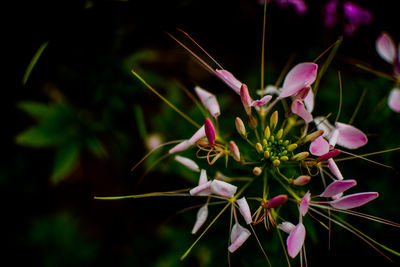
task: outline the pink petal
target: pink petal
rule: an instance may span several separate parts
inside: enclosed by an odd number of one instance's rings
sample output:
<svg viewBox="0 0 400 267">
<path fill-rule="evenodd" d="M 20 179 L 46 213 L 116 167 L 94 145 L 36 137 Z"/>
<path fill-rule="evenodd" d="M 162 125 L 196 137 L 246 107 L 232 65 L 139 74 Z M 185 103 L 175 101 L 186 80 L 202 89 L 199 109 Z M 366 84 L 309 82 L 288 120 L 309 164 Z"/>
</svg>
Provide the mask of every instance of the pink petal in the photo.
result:
<svg viewBox="0 0 400 267">
<path fill-rule="evenodd" d="M 206 118 L 205 121 L 204 125 L 205 129 L 206 136 L 209 143 L 210 144 L 212 145 L 215 144 L 215 139 L 216 139 L 214 126 L 213 125 L 209 118 Z"/>
<path fill-rule="evenodd" d="M 175 155 L 175 160 L 179 162 L 186 167 L 191 170 L 196 172 L 200 172 L 200 170 L 197 164 L 192 160 L 188 158 L 177 155 L 176 157 Z"/>
<path fill-rule="evenodd" d="M 328 166 L 330 170 L 335 176 L 337 179 L 342 180 L 343 180 L 343 177 L 337 165 L 333 159 L 334 158 L 330 158 L 329 160 L 328 158 Z"/>
<path fill-rule="evenodd" d="M 214 94 L 212 94 L 198 86 L 197 87 L 196 85 L 195 90 L 202 103 L 215 119 L 216 118 L 220 115 L 220 108 L 217 100 Z"/>
<path fill-rule="evenodd" d="M 207 181 L 207 177 L 206 170 L 202 169 L 201 170 L 200 176 L 199 180 L 198 185 L 201 185 L 207 183 L 208 179 Z"/>
<path fill-rule="evenodd" d="M 252 101 L 248 91 L 248 87 L 244 84 L 243 83 L 240 89 L 240 95 L 242 103 L 245 109 L 247 115 L 251 114 L 251 105 Z"/>
<path fill-rule="evenodd" d="M 281 92 L 279 98 L 284 98 L 295 94 L 302 89 L 311 85 L 315 81 L 318 69 L 318 65 L 314 63 L 300 63 L 291 69 L 285 78 Z"/>
<path fill-rule="evenodd" d="M 305 233 L 306 233 L 304 225 L 300 222 L 290 233 L 287 239 L 287 246 L 288 254 L 291 258 L 295 258 L 300 251 L 304 243 L 305 237 Z"/>
<path fill-rule="evenodd" d="M 272 96 L 271 95 L 267 95 L 265 96 L 259 100 L 256 100 L 251 103 L 250 106 L 261 106 L 267 104 L 272 98 Z"/>
<path fill-rule="evenodd" d="M 244 219 L 246 223 L 247 224 L 248 224 L 252 223 L 251 212 L 248 204 L 244 196 L 236 201 L 239 206 L 239 210 Z"/>
<path fill-rule="evenodd" d="M 188 140 L 186 140 L 178 144 L 169 150 L 170 155 L 171 154 L 183 151 L 187 149 L 191 146 L 194 145 Z"/>
<path fill-rule="evenodd" d="M 329 142 L 330 148 L 333 148 L 336 144 L 339 137 L 340 132 L 338 131 L 340 130 L 337 129 L 333 130 L 333 131 L 329 139 Z"/>
<path fill-rule="evenodd" d="M 337 139 L 337 144 L 343 147 L 350 149 L 355 149 L 360 147 L 366 144 L 368 140 L 366 136 L 362 131 L 358 129 L 353 126 L 346 124 L 337 122 L 336 127 L 339 131 L 339 135 Z"/>
<path fill-rule="evenodd" d="M 208 216 L 208 209 L 207 205 L 203 205 L 199 210 L 197 214 L 197 218 L 194 226 L 192 232 L 192 234 L 195 234 L 204 223 L 206 220 Z"/>
<path fill-rule="evenodd" d="M 300 206 L 299 210 L 301 215 L 304 216 L 305 216 L 308 211 L 309 206 L 311 198 L 311 195 L 309 191 L 303 196 L 303 197 L 300 202 Z"/>
<path fill-rule="evenodd" d="M 396 51 L 395 44 L 391 36 L 386 33 L 382 32 L 376 41 L 376 48 L 377 52 L 380 56 L 384 60 L 389 63 L 394 63 L 394 61 L 396 57 Z"/>
<path fill-rule="evenodd" d="M 194 145 L 197 141 L 206 136 L 205 129 L 204 125 L 197 131 L 196 132 L 189 140 L 190 143 Z"/>
<path fill-rule="evenodd" d="M 205 183 L 197 186 L 192 189 L 189 191 L 190 195 L 195 196 L 203 196 L 210 195 L 211 193 L 211 185 L 212 181 L 209 181 Z"/>
<path fill-rule="evenodd" d="M 310 149 L 311 154 L 318 156 L 321 156 L 329 152 L 329 145 L 327 141 L 321 136 L 312 141 L 310 145 Z"/>
<path fill-rule="evenodd" d="M 225 70 L 218 70 L 217 68 L 216 73 L 216 75 L 221 79 L 230 87 L 236 92 L 239 94 L 240 94 L 240 90 L 242 83 L 235 78 L 231 73 Z"/>
<path fill-rule="evenodd" d="M 391 109 L 396 112 L 400 112 L 400 89 L 396 88 L 394 88 L 390 93 L 388 100 L 388 104 Z"/>
<path fill-rule="evenodd" d="M 218 180 L 213 180 L 211 184 L 211 191 L 213 194 L 229 198 L 233 198 L 237 190 L 237 187 L 226 182 Z"/>
<path fill-rule="evenodd" d="M 286 196 L 288 195 L 278 195 L 269 200 L 266 207 L 268 208 L 266 209 L 276 208 L 280 206 L 284 203 L 285 203 L 288 197 Z"/>
<path fill-rule="evenodd" d="M 357 184 L 355 180 L 337 180 L 328 185 L 322 194 L 318 195 L 321 197 L 332 197 L 343 192 L 356 185 Z"/>
<path fill-rule="evenodd" d="M 236 223 L 232 228 L 230 239 L 231 240 L 231 244 L 228 248 L 229 252 L 233 253 L 235 251 L 246 241 L 251 234 L 250 231 Z"/>
<path fill-rule="evenodd" d="M 289 234 L 293 231 L 296 226 L 289 222 L 283 222 L 279 224 L 278 223 L 277 228 L 287 233 L 288 234 Z"/>
<path fill-rule="evenodd" d="M 313 119 L 313 118 L 310 112 L 305 108 L 304 103 L 300 100 L 294 100 L 292 103 L 291 107 L 291 111 L 301 117 L 306 123 L 310 123 Z"/>
<path fill-rule="evenodd" d="M 340 209 L 350 209 L 358 207 L 363 205 L 373 200 L 379 196 L 380 195 L 376 192 L 363 192 L 365 193 L 360 193 L 348 195 L 346 196 L 330 202 L 330 205 L 335 208 Z"/>
<path fill-rule="evenodd" d="M 307 95 L 306 96 L 303 100 L 304 103 L 306 108 L 309 112 L 312 112 L 314 107 L 314 94 L 312 90 L 309 90 Z"/>
</svg>

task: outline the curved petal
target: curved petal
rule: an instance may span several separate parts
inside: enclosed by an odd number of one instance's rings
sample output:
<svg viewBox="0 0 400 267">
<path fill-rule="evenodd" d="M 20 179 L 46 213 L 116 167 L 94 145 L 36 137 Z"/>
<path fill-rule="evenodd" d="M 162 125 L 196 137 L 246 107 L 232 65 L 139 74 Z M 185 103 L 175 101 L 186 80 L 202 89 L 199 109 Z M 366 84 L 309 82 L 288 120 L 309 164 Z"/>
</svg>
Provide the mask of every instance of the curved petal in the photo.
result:
<svg viewBox="0 0 400 267">
<path fill-rule="evenodd" d="M 231 240 L 231 244 L 228 248 L 229 252 L 233 253 L 235 251 L 246 241 L 251 234 L 250 231 L 243 227 L 237 223 L 232 227 L 230 239 Z"/>
<path fill-rule="evenodd" d="M 214 94 L 212 94 L 198 86 L 197 87 L 196 85 L 195 90 L 198 96 L 202 103 L 214 118 L 217 118 L 220 114 L 220 108 L 217 100 Z"/>
<path fill-rule="evenodd" d="M 306 96 L 303 100 L 304 103 L 306 108 L 309 112 L 312 112 L 314 107 L 314 94 L 312 90 L 309 90 L 307 95 Z"/>
<path fill-rule="evenodd" d="M 206 220 L 208 216 L 208 209 L 207 205 L 203 205 L 199 210 L 197 214 L 197 218 L 194 226 L 191 233 L 194 234 L 197 232 L 204 223 Z"/>
<path fill-rule="evenodd" d="M 177 155 L 176 157 L 175 155 L 175 160 L 177 161 L 189 169 L 196 172 L 200 172 L 200 170 L 197 164 L 192 160 L 188 158 Z"/>
<path fill-rule="evenodd" d="M 256 100 L 252 102 L 251 102 L 250 106 L 261 106 L 267 104 L 272 98 L 272 96 L 270 95 L 265 95 L 264 97 L 258 100 Z"/>
<path fill-rule="evenodd" d="M 188 140 L 186 140 L 176 145 L 172 148 L 169 151 L 170 155 L 171 154 L 183 151 L 187 149 L 191 146 L 194 145 Z"/>
<path fill-rule="evenodd" d="M 337 179 L 342 180 L 344 179 L 337 165 L 333 159 L 334 158 L 329 158 L 328 161 L 328 166 L 330 170 L 335 176 Z"/>
<path fill-rule="evenodd" d="M 328 185 L 324 191 L 324 192 L 319 195 L 321 197 L 332 197 L 347 190 L 352 187 L 356 185 L 358 183 L 354 180 L 337 180 L 339 181 L 335 181 Z"/>
<path fill-rule="evenodd" d="M 379 196 L 380 195 L 376 192 L 363 192 L 365 193 L 360 193 L 348 195 L 335 200 L 330 202 L 329 204 L 333 207 L 339 209 L 350 209 L 358 207 L 363 205 L 373 200 Z"/>
<path fill-rule="evenodd" d="M 213 194 L 229 198 L 233 198 L 233 197 L 237 190 L 237 187 L 233 185 L 223 181 L 217 180 L 213 180 L 211 184 L 211 191 Z"/>
<path fill-rule="evenodd" d="M 242 85 L 242 83 L 233 76 L 233 74 L 228 71 L 224 70 L 221 70 L 217 69 L 216 71 L 216 75 L 220 78 L 230 87 L 237 93 L 240 94 L 240 89 Z"/>
<path fill-rule="evenodd" d="M 303 196 L 303 197 L 300 202 L 300 205 L 299 210 L 301 215 L 304 216 L 305 216 L 308 211 L 309 206 L 311 198 L 311 195 L 309 191 Z"/>
<path fill-rule="evenodd" d="M 300 251 L 304 243 L 305 237 L 305 233 L 306 233 L 304 225 L 300 223 L 296 225 L 296 226 L 290 233 L 287 239 L 287 246 L 288 254 L 291 258 L 295 258 Z"/>
<path fill-rule="evenodd" d="M 360 147 L 366 144 L 368 140 L 366 136 L 362 131 L 358 129 L 353 126 L 346 124 L 337 122 L 335 127 L 339 130 L 339 134 L 337 140 L 337 144 L 343 147 L 350 149 L 355 149 Z"/>
<path fill-rule="evenodd" d="M 322 137 L 324 136 L 320 136 L 313 141 L 311 142 L 309 151 L 310 149 L 311 154 L 318 156 L 321 156 L 329 152 L 329 145 L 327 141 Z"/>
<path fill-rule="evenodd" d="M 314 63 L 305 62 L 307 63 L 301 63 L 292 68 L 286 76 L 283 85 L 279 98 L 284 98 L 295 94 L 302 89 L 311 85 L 315 80 L 317 75 L 318 65 Z"/>
<path fill-rule="evenodd" d="M 287 233 L 288 234 L 290 234 L 291 230 L 292 232 L 296 226 L 289 222 L 283 222 L 279 224 L 278 223 L 277 228 Z"/>
<path fill-rule="evenodd" d="M 251 212 L 248 204 L 245 197 L 242 197 L 236 201 L 239 206 L 239 210 L 244 219 L 247 225 L 248 224 L 252 223 L 252 221 Z"/>
<path fill-rule="evenodd" d="M 400 112 L 400 89 L 396 88 L 394 88 L 390 93 L 388 100 L 388 104 L 391 109 L 396 112 Z"/>
<path fill-rule="evenodd" d="M 195 144 L 197 141 L 206 136 L 205 129 L 204 125 L 197 131 L 196 132 L 189 140 L 189 141 L 191 144 Z"/>
<path fill-rule="evenodd" d="M 396 57 L 396 51 L 395 44 L 391 36 L 384 32 L 383 31 L 376 41 L 376 50 L 379 55 L 383 59 L 387 62 L 393 64 Z"/>
<path fill-rule="evenodd" d="M 299 100 L 294 100 L 292 103 L 291 107 L 291 111 L 301 117 L 306 123 L 309 123 L 314 120 L 311 114 L 305 107 L 303 102 Z"/>
</svg>

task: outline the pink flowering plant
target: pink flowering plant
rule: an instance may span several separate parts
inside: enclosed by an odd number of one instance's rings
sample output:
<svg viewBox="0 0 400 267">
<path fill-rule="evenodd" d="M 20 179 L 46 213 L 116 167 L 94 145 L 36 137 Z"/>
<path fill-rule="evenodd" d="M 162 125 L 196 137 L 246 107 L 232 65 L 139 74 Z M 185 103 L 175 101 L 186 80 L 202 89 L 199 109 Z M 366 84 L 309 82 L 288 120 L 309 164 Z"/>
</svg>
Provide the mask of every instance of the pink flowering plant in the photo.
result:
<svg viewBox="0 0 400 267">
<path fill-rule="evenodd" d="M 134 70 L 130 70 L 133 75 L 179 114 L 181 118 L 194 126 L 192 133 L 183 140 L 172 141 L 155 146 L 133 169 L 155 151 L 167 147 L 169 152 L 162 159 L 171 158 L 186 168 L 187 172 L 196 173 L 197 180 L 195 184 L 169 191 L 121 196 L 95 196 L 96 199 L 112 200 L 130 198 L 165 197 L 194 198 L 199 199 L 199 205 L 193 207 L 193 225 L 187 228 L 196 237 L 192 245 L 182 252 L 180 260 L 184 260 L 216 224 L 222 224 L 228 237 L 219 241 L 223 244 L 227 242 L 228 262 L 231 254 L 246 246 L 250 238 L 256 240 L 266 264 L 270 265 L 268 243 L 262 241 L 264 237 L 277 236 L 284 256 L 289 267 L 293 260 L 307 265 L 308 226 L 314 222 L 321 226 L 330 234 L 333 226 L 337 226 L 356 236 L 390 261 L 400 253 L 379 242 L 344 219 L 343 214 L 358 217 L 392 227 L 400 227 L 397 223 L 360 212 L 356 210 L 372 201 L 379 201 L 379 192 L 357 190 L 356 183 L 364 183 L 348 176 L 341 165 L 342 161 L 358 158 L 370 160 L 356 154 L 358 149 L 368 145 L 367 135 L 355 123 L 350 124 L 334 119 L 328 114 L 322 114 L 314 108 L 319 82 L 329 64 L 329 60 L 322 61 L 324 54 L 313 61 L 290 63 L 274 86 L 264 84 L 264 44 L 262 48 L 261 83 L 257 88 L 249 88 L 247 84 L 219 64 L 201 48 L 214 63 L 215 67 L 207 63 L 174 36 L 169 35 L 197 59 L 203 67 L 226 85 L 227 92 L 235 96 L 235 106 L 219 105 L 218 97 L 211 88 L 194 87 L 190 93 L 198 106 L 205 111 L 201 123 L 195 121 L 164 97 Z M 377 42 L 377 50 L 381 57 L 393 65 L 395 75 L 398 79 L 399 52 L 388 35 L 383 35 Z M 396 111 L 400 89 L 394 88 L 389 100 L 389 106 Z M 229 110 L 237 115 L 225 119 L 229 125 L 219 123 L 221 117 L 225 116 L 224 110 Z M 341 42 L 340 38 L 326 53 L 333 57 Z M 187 33 L 179 31 L 199 46 Z"/>
</svg>

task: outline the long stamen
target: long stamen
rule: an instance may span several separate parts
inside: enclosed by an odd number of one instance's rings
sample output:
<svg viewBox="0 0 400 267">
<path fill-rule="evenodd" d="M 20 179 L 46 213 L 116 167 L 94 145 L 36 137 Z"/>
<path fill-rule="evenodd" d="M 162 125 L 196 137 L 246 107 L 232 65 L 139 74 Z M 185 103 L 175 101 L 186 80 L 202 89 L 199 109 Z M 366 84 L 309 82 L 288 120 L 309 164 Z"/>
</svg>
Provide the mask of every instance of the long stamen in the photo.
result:
<svg viewBox="0 0 400 267">
<path fill-rule="evenodd" d="M 181 29 L 179 28 L 176 29 L 184 34 L 197 46 L 214 62 L 220 69 L 224 69 L 208 52 L 201 46 L 187 33 Z"/>
<path fill-rule="evenodd" d="M 340 151 L 346 154 L 348 154 L 356 158 L 359 158 L 370 162 L 380 166 L 395 170 L 394 167 L 377 162 L 378 161 L 371 160 L 362 156 L 358 156 L 358 155 L 345 151 L 341 150 Z"/>
<path fill-rule="evenodd" d="M 272 267 L 272 265 L 262 245 L 254 229 L 251 224 L 249 225 L 253 233 L 260 248 L 270 267 Z"/>
<path fill-rule="evenodd" d="M 335 122 L 337 122 L 340 116 L 341 111 L 342 107 L 342 90 L 343 92 L 342 85 L 341 73 L 342 72 L 338 71 L 339 88 L 339 94 L 340 92 L 339 97 L 340 97 L 339 101 L 339 105 L 338 112 L 336 117 Z"/>
</svg>

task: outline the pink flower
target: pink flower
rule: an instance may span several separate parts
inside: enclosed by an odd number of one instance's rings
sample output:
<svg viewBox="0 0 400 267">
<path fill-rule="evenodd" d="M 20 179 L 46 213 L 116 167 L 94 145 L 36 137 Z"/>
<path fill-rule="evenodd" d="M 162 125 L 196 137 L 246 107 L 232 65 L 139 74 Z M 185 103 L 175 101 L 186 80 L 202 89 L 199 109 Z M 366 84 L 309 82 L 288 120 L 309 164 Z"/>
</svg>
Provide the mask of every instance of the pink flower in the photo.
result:
<svg viewBox="0 0 400 267">
<path fill-rule="evenodd" d="M 212 94 L 198 86 L 197 87 L 196 85 L 195 90 L 198 96 L 202 103 L 214 118 L 217 118 L 220 114 L 220 108 L 217 100 L 214 94 Z"/>
<path fill-rule="evenodd" d="M 233 253 L 235 251 L 246 241 L 251 234 L 250 231 L 240 225 L 241 224 L 235 223 L 233 227 L 232 228 L 230 238 L 231 243 L 229 247 L 228 248 L 229 252 Z"/>
<path fill-rule="evenodd" d="M 216 71 L 216 75 L 230 87 L 237 93 L 240 94 L 240 89 L 242 85 L 242 83 L 233 76 L 233 74 L 225 70 L 221 70 L 217 69 Z"/>
<path fill-rule="evenodd" d="M 315 80 L 317 75 L 318 65 L 314 63 L 307 62 L 305 63 L 301 63 L 293 67 L 288 73 L 285 78 L 280 94 L 279 99 L 285 98 L 297 94 L 301 90 L 305 88 L 310 86 Z"/>
</svg>

